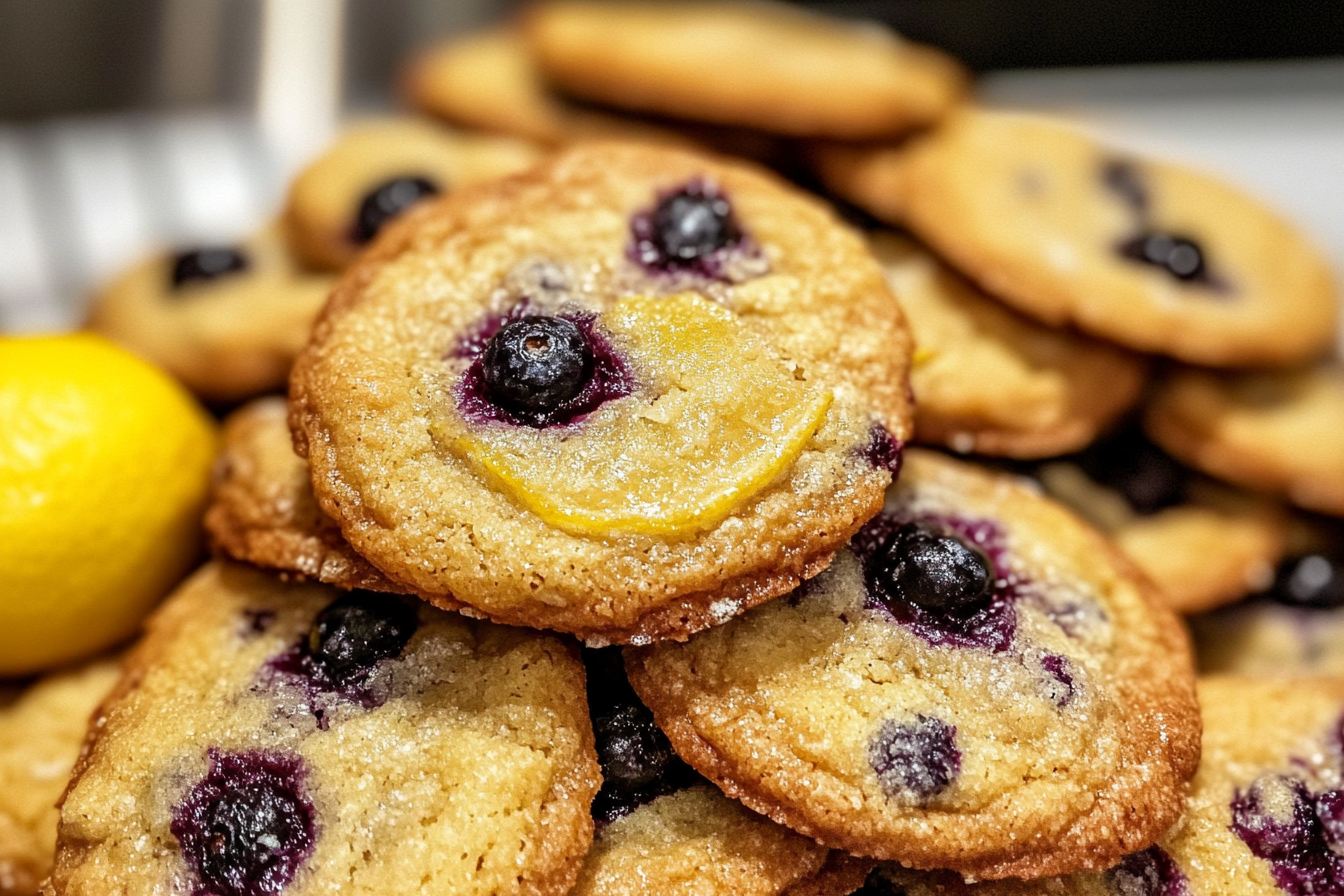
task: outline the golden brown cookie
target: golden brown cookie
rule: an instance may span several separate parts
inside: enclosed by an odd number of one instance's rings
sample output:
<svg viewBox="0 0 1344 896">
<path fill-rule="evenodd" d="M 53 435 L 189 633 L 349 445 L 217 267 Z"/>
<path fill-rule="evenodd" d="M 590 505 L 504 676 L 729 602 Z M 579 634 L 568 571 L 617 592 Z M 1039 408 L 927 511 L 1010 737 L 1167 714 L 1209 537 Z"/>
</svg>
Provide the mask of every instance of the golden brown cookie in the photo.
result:
<svg viewBox="0 0 1344 896">
<path fill-rule="evenodd" d="M 705 156 L 644 145 L 595 144 L 574 148 L 526 174 L 453 194 L 401 221 L 342 281 L 291 381 L 291 426 L 312 467 L 314 492 L 352 546 L 392 580 L 431 600 L 451 597 L 498 621 L 569 631 L 599 642 L 684 636 L 788 590 L 821 570 L 838 547 L 879 507 L 909 430 L 908 336 L 901 313 L 861 238 L 816 201 L 749 167 Z"/>
<path fill-rule="evenodd" d="M 58 820 L 57 801 L 64 790 L 84 739 L 90 716 L 118 678 L 118 661 L 104 658 L 69 671 L 49 675 L 21 690 L 14 701 L 0 706 L 0 896 L 35 896 L 40 882 L 50 873 Z"/>
<path fill-rule="evenodd" d="M 1069 325 L 1130 348 L 1212 366 L 1280 364 L 1309 359 L 1333 343 L 1338 292 L 1325 259 L 1287 222 L 1235 189 L 1189 169 L 1111 149 L 1055 118 L 966 108 L 930 134 L 895 148 L 820 151 L 820 168 L 828 187 L 883 219 L 906 227 L 989 293 L 1051 326 Z"/>
<path fill-rule="evenodd" d="M 1101 535 L 1021 482 L 920 450 L 911 452 L 882 514 L 864 527 L 829 570 L 796 592 L 686 641 L 626 650 L 629 679 L 683 759 L 748 806 L 832 847 L 918 867 L 951 869 L 981 878 L 1030 877 L 1108 867 L 1129 853 L 1153 844 L 1179 817 L 1199 753 L 1199 722 L 1189 647 L 1178 621 Z"/>
<path fill-rule="evenodd" d="M 278 227 L 269 227 L 240 245 L 203 247 L 154 255 L 119 275 L 95 297 L 87 326 L 167 370 L 205 400 L 229 403 L 281 387 L 295 356 L 307 340 L 308 332 L 335 279 L 305 271 L 291 258 Z"/>
<path fill-rule="evenodd" d="M 1301 507 L 1344 517 L 1344 383 L 1344 368 L 1334 362 L 1295 370 L 1222 374 L 1192 369 L 1177 370 L 1161 381 L 1144 415 L 1144 428 L 1156 442 L 1186 463 L 1209 474 L 1246 487 L 1278 493 Z"/>
<path fill-rule="evenodd" d="M 934 49 L 906 42 L 877 23 L 853 24 L 817 15 L 780 3 L 732 3 L 580 2 L 576 0 L 554 0 L 531 6 L 523 21 L 528 48 L 545 78 L 566 93 L 623 108 L 693 120 L 750 127 L 781 135 L 857 139 L 888 137 L 936 121 L 958 101 L 965 87 L 966 75 L 953 60 Z"/>
<path fill-rule="evenodd" d="M 294 453 L 284 398 L 272 397 L 253 401 L 229 415 L 224 422 L 222 448 L 214 469 L 210 504 L 203 520 L 213 552 L 259 566 L 346 589 L 359 588 L 395 593 L 403 591 L 355 552 L 341 534 L 338 525 L 320 509 L 313 495 L 308 463 Z"/>
<path fill-rule="evenodd" d="M 290 184 L 284 216 L 286 234 L 299 259 L 316 269 L 338 271 L 347 266 L 387 222 L 418 201 L 465 185 L 494 179 L 528 168 L 542 157 L 535 145 L 511 139 L 462 133 L 418 119 L 389 119 L 353 125 L 317 158 L 306 166 Z"/>
<path fill-rule="evenodd" d="M 914 243 L 891 232 L 872 232 L 869 240 L 909 321 L 917 348 L 910 380 L 915 396 L 915 439 L 921 443 L 944 446 L 962 453 L 1028 458 L 1056 456 L 1083 448 L 1138 399 L 1147 368 L 1141 357 L 1079 334 L 1047 328 L 1000 305 Z"/>
<path fill-rule="evenodd" d="M 235 896 L 433 892 L 562 896 L 572 885 L 592 836 L 589 803 L 599 783 L 580 660 L 572 643 L 441 612 L 419 601 L 364 591 L 340 592 L 321 585 L 286 585 L 265 572 L 233 564 L 211 563 L 188 581 L 153 618 L 112 697 L 104 704 L 63 802 L 52 891 L 57 894 L 191 892 Z"/>
</svg>

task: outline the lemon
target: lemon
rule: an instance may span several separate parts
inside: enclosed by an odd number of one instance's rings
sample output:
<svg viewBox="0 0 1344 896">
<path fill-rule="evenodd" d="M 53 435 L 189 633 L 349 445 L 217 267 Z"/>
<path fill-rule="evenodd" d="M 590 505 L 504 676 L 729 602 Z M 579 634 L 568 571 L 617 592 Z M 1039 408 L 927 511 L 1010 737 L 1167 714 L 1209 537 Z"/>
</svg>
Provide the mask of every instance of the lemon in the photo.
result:
<svg viewBox="0 0 1344 896">
<path fill-rule="evenodd" d="M 101 338 L 86 333 L 56 336 L 0 337 L 0 676 L 33 673 L 98 651 L 131 635 L 143 616 L 196 561 L 200 548 L 200 519 L 216 444 L 215 424 L 194 399 L 165 373 Z"/>
</svg>

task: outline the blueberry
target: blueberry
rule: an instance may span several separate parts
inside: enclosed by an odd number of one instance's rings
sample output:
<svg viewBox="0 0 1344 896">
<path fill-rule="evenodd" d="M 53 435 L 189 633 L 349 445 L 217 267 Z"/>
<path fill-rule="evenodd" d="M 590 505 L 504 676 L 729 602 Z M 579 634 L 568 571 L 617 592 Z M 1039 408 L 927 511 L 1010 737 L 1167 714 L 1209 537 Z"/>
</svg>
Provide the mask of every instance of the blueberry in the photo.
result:
<svg viewBox="0 0 1344 896">
<path fill-rule="evenodd" d="M 1269 594 L 1277 602 L 1291 606 L 1327 609 L 1344 606 L 1344 570 L 1339 563 L 1321 554 L 1307 554 L 1286 559 L 1279 566 Z"/>
<path fill-rule="evenodd" d="M 230 274 L 242 272 L 250 267 L 250 260 L 241 250 L 230 247 L 204 247 L 185 251 L 175 255 L 171 276 L 171 286 L 176 288 L 195 281 L 207 282 Z"/>
<path fill-rule="evenodd" d="M 893 796 L 912 796 L 920 802 L 926 801 L 946 789 L 959 774 L 961 755 L 955 745 L 956 728 L 932 717 L 917 715 L 913 721 L 905 722 L 885 720 L 869 742 L 868 759 L 884 789 Z"/>
<path fill-rule="evenodd" d="M 1188 282 L 1208 279 L 1203 251 L 1197 242 L 1190 238 L 1159 232 L 1144 232 L 1122 243 L 1119 248 L 1120 254 L 1126 258 L 1163 269 L 1176 279 Z"/>
<path fill-rule="evenodd" d="M 1109 160 L 1103 165 L 1102 178 L 1104 185 L 1129 206 L 1135 214 L 1141 216 L 1146 214 L 1149 202 L 1147 186 L 1138 168 L 1132 163 L 1122 160 Z"/>
<path fill-rule="evenodd" d="M 893 531 L 872 557 L 873 580 L 888 600 L 906 600 L 932 612 L 952 616 L 967 617 L 988 605 L 992 596 L 994 573 L 992 565 L 984 554 L 957 536 L 943 534 L 922 523 L 906 523 Z"/>
<path fill-rule="evenodd" d="M 581 392 L 592 374 L 594 358 L 582 331 L 574 322 L 561 317 L 525 316 L 507 323 L 487 343 L 482 358 L 482 369 L 485 388 L 490 399 L 527 425 L 543 426 L 560 407 Z"/>
<path fill-rule="evenodd" d="M 1153 847 L 1126 856 L 1119 864 L 1105 873 L 1104 878 L 1108 890 L 1116 896 L 1189 896 L 1189 881 L 1170 855 L 1158 846 Z"/>
<path fill-rule="evenodd" d="M 720 250 L 737 244 L 743 239 L 730 204 L 713 186 L 700 182 L 693 182 L 673 193 L 662 197 L 648 217 L 637 217 L 633 223 L 637 258 L 644 264 L 664 269 L 694 267 Z"/>
<path fill-rule="evenodd" d="M 369 242 L 388 221 L 400 214 L 412 205 L 425 197 L 437 195 L 442 192 L 440 186 L 432 180 L 419 176 L 402 176 L 385 181 L 374 188 L 362 199 L 357 215 L 353 233 L 355 242 L 362 244 Z"/>
<path fill-rule="evenodd" d="M 1314 796 L 1314 808 L 1321 835 L 1327 848 L 1336 856 L 1344 857 L 1344 790 L 1331 790 Z"/>
<path fill-rule="evenodd" d="M 1185 500 L 1190 478 L 1188 469 L 1148 440 L 1137 427 L 1131 425 L 1094 444 L 1077 457 L 1078 464 L 1092 479 L 1119 490 L 1136 513 L 1147 515 L 1181 503 Z"/>
<path fill-rule="evenodd" d="M 902 466 L 904 446 L 902 442 L 895 438 L 882 424 L 875 422 L 870 427 L 867 442 L 861 451 L 862 455 L 874 469 L 891 471 L 893 478 L 898 476 Z"/>
<path fill-rule="evenodd" d="M 1244 841 L 1256 856 L 1272 861 L 1293 861 L 1309 851 L 1317 835 L 1317 820 L 1305 786 L 1301 781 L 1280 775 L 1270 774 L 1258 778 L 1246 792 L 1237 792 L 1232 803 L 1232 829 Z"/>
<path fill-rule="evenodd" d="M 316 675 L 338 688 L 361 684 L 379 661 L 399 656 L 418 626 L 415 610 L 397 598 L 357 589 L 338 599 L 318 615 L 309 633 L 307 651 Z"/>
<path fill-rule="evenodd" d="M 180 844 L 184 860 L 200 883 L 193 889 L 193 896 L 264 896 L 281 892 L 293 879 L 298 869 L 311 853 L 315 842 L 314 808 L 303 792 L 303 765 L 299 757 L 267 752 L 226 753 L 211 749 L 208 775 L 193 787 L 174 811 L 169 830 Z"/>
</svg>

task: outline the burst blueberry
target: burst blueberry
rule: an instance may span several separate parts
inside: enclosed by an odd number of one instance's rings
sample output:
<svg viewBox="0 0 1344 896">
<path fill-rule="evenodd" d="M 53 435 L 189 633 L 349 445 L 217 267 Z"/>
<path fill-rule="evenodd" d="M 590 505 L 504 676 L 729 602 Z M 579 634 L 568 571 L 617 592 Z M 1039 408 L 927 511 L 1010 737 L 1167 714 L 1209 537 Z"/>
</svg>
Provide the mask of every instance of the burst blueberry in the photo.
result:
<svg viewBox="0 0 1344 896">
<path fill-rule="evenodd" d="M 1158 846 L 1153 846 L 1126 857 L 1116 866 L 1105 873 L 1104 878 L 1108 890 L 1116 896 L 1189 896 L 1188 879 L 1169 854 Z"/>
<path fill-rule="evenodd" d="M 992 565 L 982 552 L 955 535 L 941 533 L 923 523 L 908 523 L 896 529 L 878 549 L 871 561 L 875 581 L 888 600 L 906 600 L 932 612 L 961 617 L 966 617 L 985 607 L 991 599 L 994 577 Z"/>
<path fill-rule="evenodd" d="M 360 685 L 380 661 L 400 656 L 418 626 L 415 610 L 395 597 L 356 590 L 338 599 L 319 614 L 309 633 L 307 652 L 317 677 L 337 687 L 348 687 Z"/>
<path fill-rule="evenodd" d="M 174 257 L 171 275 L 171 285 L 175 288 L 194 282 L 208 282 L 228 275 L 246 271 L 251 266 L 248 257 L 241 250 L 231 247 L 202 247 L 181 252 Z"/>
<path fill-rule="evenodd" d="M 911 721 L 885 720 L 871 739 L 868 746 L 868 760 L 884 789 L 893 796 L 910 798 L 923 803 L 945 790 L 956 778 L 960 771 L 961 754 L 956 747 L 956 728 L 933 717 L 918 715 Z"/>
<path fill-rule="evenodd" d="M 373 188 L 363 199 L 358 210 L 353 233 L 355 241 L 361 244 L 369 242 L 389 220 L 399 215 L 421 199 L 442 193 L 440 186 L 432 180 L 421 176 L 401 176 L 386 181 Z"/>
<path fill-rule="evenodd" d="M 521 317 L 506 324 L 489 340 L 482 357 L 482 371 L 485 389 L 490 399 L 527 425 L 540 426 L 548 422 L 554 413 L 583 390 L 593 372 L 593 354 L 580 327 L 567 318 L 536 315 Z"/>
</svg>

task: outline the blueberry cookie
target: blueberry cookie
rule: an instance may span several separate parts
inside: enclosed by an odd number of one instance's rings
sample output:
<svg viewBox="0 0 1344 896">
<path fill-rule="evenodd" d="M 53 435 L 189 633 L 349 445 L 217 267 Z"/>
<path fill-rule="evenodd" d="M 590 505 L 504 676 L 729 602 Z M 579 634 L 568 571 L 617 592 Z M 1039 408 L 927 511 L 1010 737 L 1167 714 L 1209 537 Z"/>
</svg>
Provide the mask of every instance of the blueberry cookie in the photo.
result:
<svg viewBox="0 0 1344 896">
<path fill-rule="evenodd" d="M 873 232 L 869 240 L 908 319 L 917 346 L 910 378 L 915 395 L 915 437 L 918 442 L 945 446 L 964 453 L 1027 458 L 1056 456 L 1083 448 L 1138 399 L 1146 375 L 1142 358 L 1088 337 L 1044 327 L 1001 306 L 910 241 L 892 233 Z"/>
<path fill-rule="evenodd" d="M 545 78 L 566 93 L 623 108 L 693 120 L 744 126 L 791 136 L 867 139 L 892 136 L 937 121 L 960 99 L 967 78 L 957 64 L 937 50 L 907 42 L 876 23 L 854 24 L 816 15 L 779 3 L 724 3 L 583 2 L 558 0 L 536 4 L 523 19 L 528 48 Z"/>
<path fill-rule="evenodd" d="M 22 690 L 14 701 L 0 706 L 0 896 L 35 896 L 40 882 L 50 873 L 56 838 L 58 812 L 55 808 L 77 757 L 91 715 L 118 678 L 118 663 L 112 659 L 102 659 L 67 672 L 49 675 Z"/>
<path fill-rule="evenodd" d="M 604 783 L 592 806 L 598 831 L 571 896 L 666 896 L 698 894 L 732 896 L 777 896 L 835 871 L 826 849 L 733 802 L 680 761 L 626 681 L 618 647 L 584 652 L 588 670 L 588 695 Z"/>
<path fill-rule="evenodd" d="M 1238 600 L 1266 586 L 1285 549 L 1288 521 L 1278 504 L 1201 477 L 1144 438 L 1137 428 L 1130 425 L 1092 445 L 1078 455 L 1040 465 L 1034 474 L 1048 493 L 1099 527 L 1158 587 L 1168 606 L 1182 614 L 1200 612 Z"/>
<path fill-rule="evenodd" d="M 303 270 L 292 260 L 278 228 L 271 227 L 237 246 L 206 246 L 152 256 L 114 279 L 94 300 L 88 327 L 166 369 L 205 400 L 229 403 L 284 386 L 293 359 L 307 340 L 310 327 L 335 280 Z"/>
<path fill-rule="evenodd" d="M 255 400 L 230 414 L 223 423 L 221 451 L 214 468 L 210 503 L 203 522 L 214 553 L 295 576 L 349 589 L 356 588 L 395 593 L 401 590 L 352 549 L 333 520 L 320 510 L 314 497 L 307 463 L 294 453 L 283 398 L 269 397 Z"/>
<path fill-rule="evenodd" d="M 508 138 L 465 134 L 416 119 L 370 121 L 350 128 L 324 153 L 302 170 L 290 186 L 283 218 L 293 251 L 311 268 L 341 271 L 372 240 L 384 224 L 417 202 L 467 184 L 495 179 L 532 166 L 541 156 L 533 145 Z"/>
<path fill-rule="evenodd" d="M 575 648 L 557 639 L 443 613 L 418 601 L 364 591 L 341 592 L 319 585 L 289 585 L 250 567 L 213 563 L 189 580 L 154 618 L 97 720 L 64 799 L 52 889 L 55 894 L 186 892 L 219 896 L 342 893 L 566 894 L 592 838 L 589 805 L 600 781 L 584 693 L 584 672 Z"/>
<path fill-rule="evenodd" d="M 626 651 L 629 679 L 683 759 L 748 806 L 832 847 L 921 868 L 945 868 L 982 878 L 1029 877 L 1108 867 L 1126 854 L 1150 845 L 1177 820 L 1199 753 L 1199 723 L 1189 649 L 1179 624 L 1101 536 L 1014 478 L 993 474 L 925 451 L 912 451 L 882 514 L 865 526 L 827 572 L 794 593 L 680 644 L 664 643 Z"/>
<path fill-rule="evenodd" d="M 430 600 L 451 597 L 500 622 L 556 629 L 607 642 L 684 636 L 788 590 L 825 567 L 831 556 L 879 507 L 909 430 L 909 337 L 898 307 L 860 236 L 839 223 L 822 205 L 749 168 L 675 150 L 628 144 L 594 144 L 576 148 L 523 175 L 453 194 L 390 231 L 341 281 L 291 379 L 290 418 L 299 450 L 309 458 L 316 497 L 355 549 L 395 582 Z"/>
<path fill-rule="evenodd" d="M 904 225 L 991 294 L 1052 326 L 1070 324 L 1117 344 L 1211 366 L 1278 364 L 1307 359 L 1332 344 L 1338 297 L 1327 263 L 1289 224 L 1236 190 L 1193 171 L 1114 150 L 1053 119 L 1004 112 L 967 109 L 930 135 L 898 148 L 826 151 L 820 157 L 822 176 L 834 190 L 883 219 Z"/>
<path fill-rule="evenodd" d="M 1331 363 L 1289 371 L 1252 372 L 1224 375 L 1194 369 L 1178 370 L 1160 383 L 1145 413 L 1144 426 L 1151 437 L 1178 458 L 1209 474 L 1246 487 L 1279 493 L 1301 507 L 1344 517 L 1344 383 L 1344 367 Z"/>
<path fill-rule="evenodd" d="M 954 875 L 928 874 L 884 865 L 855 896 L 1183 896 L 1330 896 L 1344 891 L 1344 790 L 1339 788 L 1344 768 L 1340 737 L 1344 727 L 1344 683 L 1335 679 L 1302 679 L 1277 683 L 1216 676 L 1200 681 L 1199 696 L 1204 719 L 1203 754 L 1184 820 L 1157 845 L 1130 855 L 1108 871 L 1041 880 L 964 883 Z"/>
</svg>

